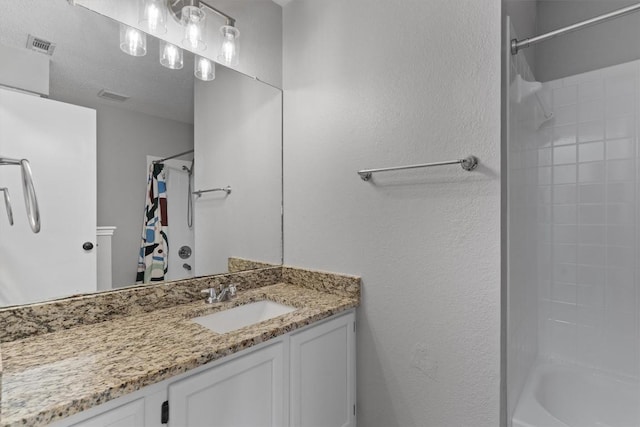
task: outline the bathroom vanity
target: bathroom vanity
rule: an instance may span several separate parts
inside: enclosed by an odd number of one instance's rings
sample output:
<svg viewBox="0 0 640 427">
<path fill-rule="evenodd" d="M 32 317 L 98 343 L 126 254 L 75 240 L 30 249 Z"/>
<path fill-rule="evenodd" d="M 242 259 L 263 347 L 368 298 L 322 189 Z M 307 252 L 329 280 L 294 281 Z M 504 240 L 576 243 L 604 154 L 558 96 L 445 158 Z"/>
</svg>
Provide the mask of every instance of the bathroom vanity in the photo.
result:
<svg viewBox="0 0 640 427">
<path fill-rule="evenodd" d="M 0 320 L 8 326 L 0 345 L 4 367 L 2 378 L 1 425 L 105 426 L 110 425 L 133 426 L 289 426 L 324 425 L 355 426 L 355 308 L 359 303 L 360 283 L 358 278 L 313 272 L 285 267 L 264 269 L 128 289 L 18 308 L 0 310 Z M 293 307 L 295 311 L 220 334 L 196 323 L 192 319 L 265 300 Z M 237 283 L 238 292 L 236 298 L 217 304 L 206 304 L 200 290 L 233 282 Z M 76 313 L 65 318 L 56 314 L 65 304 Z"/>
</svg>

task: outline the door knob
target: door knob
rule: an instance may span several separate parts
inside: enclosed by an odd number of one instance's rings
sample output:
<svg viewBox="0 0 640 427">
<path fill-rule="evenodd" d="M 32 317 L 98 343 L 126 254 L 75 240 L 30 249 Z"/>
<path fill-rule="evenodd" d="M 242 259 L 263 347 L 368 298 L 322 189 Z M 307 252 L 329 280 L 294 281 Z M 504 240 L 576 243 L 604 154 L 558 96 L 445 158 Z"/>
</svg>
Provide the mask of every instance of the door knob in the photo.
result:
<svg viewBox="0 0 640 427">
<path fill-rule="evenodd" d="M 82 246 L 82 248 L 86 251 L 92 250 L 94 248 L 94 244 L 91 242 L 85 242 Z"/>
</svg>

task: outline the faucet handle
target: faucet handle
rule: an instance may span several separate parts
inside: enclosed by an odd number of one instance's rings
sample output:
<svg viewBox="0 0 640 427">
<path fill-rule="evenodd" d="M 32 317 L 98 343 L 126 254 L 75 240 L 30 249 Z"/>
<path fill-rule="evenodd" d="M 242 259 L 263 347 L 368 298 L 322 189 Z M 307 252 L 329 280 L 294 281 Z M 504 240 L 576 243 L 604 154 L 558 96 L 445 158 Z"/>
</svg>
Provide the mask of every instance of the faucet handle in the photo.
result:
<svg viewBox="0 0 640 427">
<path fill-rule="evenodd" d="M 201 293 L 206 294 L 207 294 L 206 302 L 209 304 L 213 304 L 212 303 L 217 301 L 217 296 L 215 288 L 211 288 L 202 290 L 201 289 Z"/>
<path fill-rule="evenodd" d="M 235 297 L 237 292 L 237 288 L 235 283 L 230 283 L 228 286 L 228 290 L 230 297 Z"/>
</svg>

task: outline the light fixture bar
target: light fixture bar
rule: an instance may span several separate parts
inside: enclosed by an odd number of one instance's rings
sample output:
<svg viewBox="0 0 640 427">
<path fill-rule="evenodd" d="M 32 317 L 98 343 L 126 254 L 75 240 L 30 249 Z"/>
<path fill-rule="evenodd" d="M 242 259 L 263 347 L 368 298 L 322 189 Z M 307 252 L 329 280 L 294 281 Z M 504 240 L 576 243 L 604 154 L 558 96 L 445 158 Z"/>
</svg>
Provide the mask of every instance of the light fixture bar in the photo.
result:
<svg viewBox="0 0 640 427">
<path fill-rule="evenodd" d="M 182 15 L 181 16 L 183 7 L 188 6 L 194 6 L 198 7 L 202 9 L 206 8 L 226 20 L 226 25 L 235 26 L 236 19 L 209 4 L 200 0 L 167 0 L 167 6 L 171 14 L 178 23 L 181 23 Z"/>
<path fill-rule="evenodd" d="M 236 20 L 232 17 L 223 12 L 216 8 L 201 0 L 198 2 L 200 8 L 206 8 L 210 10 L 218 15 L 226 19 L 226 25 L 232 26 L 236 26 L 235 25 Z"/>
</svg>

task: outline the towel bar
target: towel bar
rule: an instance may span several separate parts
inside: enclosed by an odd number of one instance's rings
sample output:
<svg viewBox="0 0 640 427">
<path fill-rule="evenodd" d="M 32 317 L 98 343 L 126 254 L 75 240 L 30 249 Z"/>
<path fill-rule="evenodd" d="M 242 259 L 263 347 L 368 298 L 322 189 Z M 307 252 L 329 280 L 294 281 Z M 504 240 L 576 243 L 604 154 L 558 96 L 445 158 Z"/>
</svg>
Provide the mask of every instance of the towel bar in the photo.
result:
<svg viewBox="0 0 640 427">
<path fill-rule="evenodd" d="M 371 178 L 373 173 L 421 168 L 436 166 L 459 164 L 466 171 L 473 171 L 478 165 L 479 161 L 477 157 L 471 155 L 463 159 L 448 161 L 437 162 L 422 164 L 410 165 L 406 166 L 361 170 L 357 172 L 360 176 L 362 180 L 367 181 Z"/>
<path fill-rule="evenodd" d="M 232 191 L 232 190 L 230 186 L 228 186 L 224 188 L 215 188 L 206 190 L 202 190 L 194 191 L 195 192 L 191 193 L 197 197 L 201 197 L 203 193 L 214 192 L 218 192 L 222 191 L 226 193 L 228 196 Z"/>
<path fill-rule="evenodd" d="M 26 209 L 29 222 L 31 228 L 34 233 L 38 233 L 41 227 L 40 218 L 40 213 L 38 205 L 38 202 L 33 181 L 33 176 L 29 161 L 26 159 L 15 159 L 0 157 L 0 166 L 7 165 L 16 165 L 21 167 L 22 183 Z M 8 195 L 5 191 L 5 197 Z"/>
<path fill-rule="evenodd" d="M 5 206 L 8 218 L 9 223 L 12 227 L 14 225 L 13 214 L 11 203 L 11 201 L 8 188 L 4 187 L 0 188 L 0 192 L 2 192 L 4 196 Z"/>
</svg>

